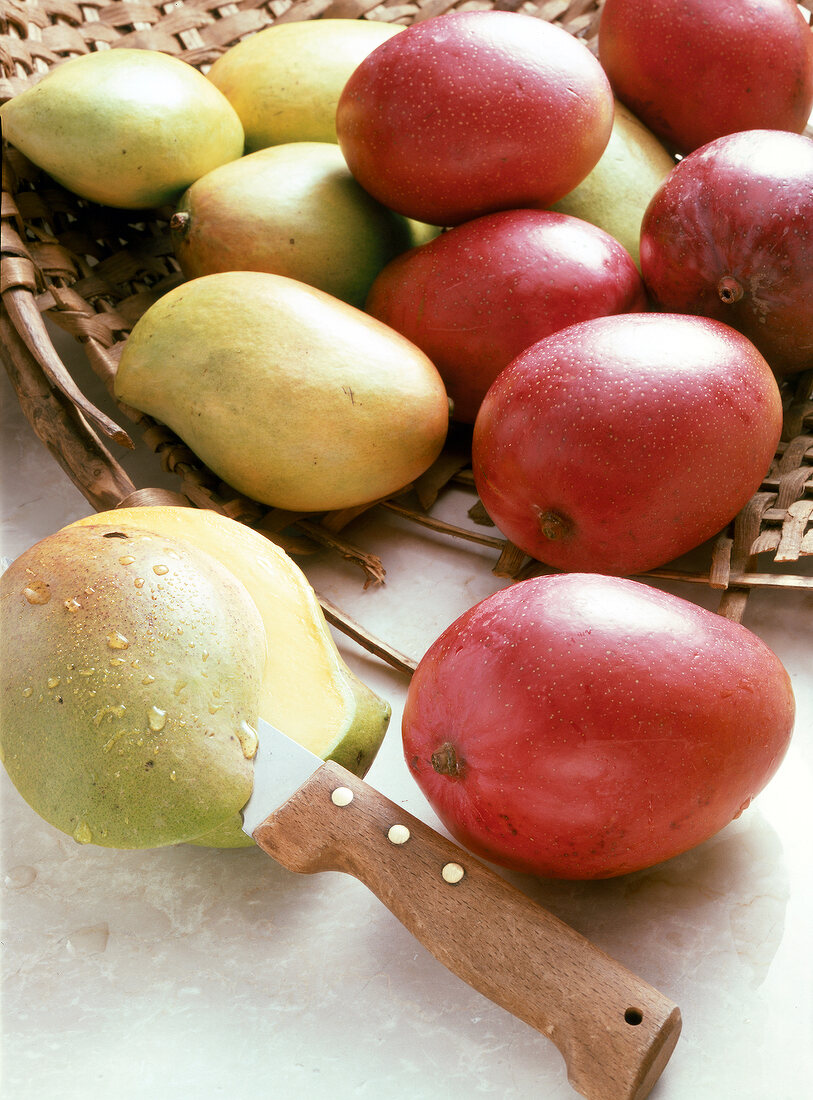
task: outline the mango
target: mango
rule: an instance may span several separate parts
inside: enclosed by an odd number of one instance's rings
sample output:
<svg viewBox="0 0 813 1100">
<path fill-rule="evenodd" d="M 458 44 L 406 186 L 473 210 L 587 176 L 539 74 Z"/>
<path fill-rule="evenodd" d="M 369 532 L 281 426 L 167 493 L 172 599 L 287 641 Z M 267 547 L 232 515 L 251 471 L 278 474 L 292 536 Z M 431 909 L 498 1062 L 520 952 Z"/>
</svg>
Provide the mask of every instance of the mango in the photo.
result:
<svg viewBox="0 0 813 1100">
<path fill-rule="evenodd" d="M 653 133 L 621 103 L 616 99 L 613 125 L 609 141 L 600 159 L 588 176 L 567 195 L 551 206 L 552 210 L 578 217 L 603 229 L 618 240 L 632 256 L 640 270 L 640 231 L 644 212 L 649 202 L 675 164 L 674 159 Z"/>
<path fill-rule="evenodd" d="M 0 580 L 0 700 L 0 750 L 6 770 L 22 796 L 40 816 L 79 842 L 118 848 L 152 848 L 191 840 L 232 820 L 251 794 L 266 640 L 261 614 L 243 585 L 217 560 L 190 543 L 120 522 L 65 528 L 38 542 L 14 561 Z"/>
<path fill-rule="evenodd" d="M 352 176 L 337 145 L 324 142 L 296 142 L 260 150 L 214 170 L 192 184 L 182 198 L 171 224 L 174 250 L 187 279 L 228 270 L 265 271 L 296 279 L 361 308 L 375 276 L 393 258 L 412 246 L 412 234 L 407 220 L 385 208 L 365 192 Z"/>
<path fill-rule="evenodd" d="M 33 86 L 0 107 L 4 137 L 64 187 L 82 197 L 109 206 L 132 209 L 148 208 L 176 202 L 181 193 L 196 179 L 221 164 L 242 156 L 245 138 L 238 115 L 225 96 L 191 65 L 158 51 L 122 48 L 89 53 L 62 63 Z"/>
<path fill-rule="evenodd" d="M 218 560 L 245 586 L 261 616 L 266 637 L 265 660 L 260 689 L 259 715 L 322 758 L 338 762 L 361 777 L 373 762 L 388 727 L 392 708 L 353 673 L 341 657 L 317 599 L 303 572 L 283 550 L 246 525 L 209 510 L 168 506 L 119 509 L 77 520 L 76 526 L 118 523 L 189 543 Z M 218 847 L 249 846 L 252 842 L 242 830 L 238 814 L 208 835 L 193 842 Z"/>
<path fill-rule="evenodd" d="M 119 400 L 158 419 L 174 431 L 213 472 L 239 492 L 269 506 L 299 512 L 321 512 L 367 504 L 403 489 L 430 466 L 442 449 L 448 428 L 448 399 L 437 369 L 419 349 L 381 322 L 319 290 L 283 276 L 256 272 L 223 272 L 194 279 L 166 293 L 138 320 L 123 351 L 113 387 Z"/>
<path fill-rule="evenodd" d="M 355 19 L 319 19 L 275 24 L 234 45 L 214 62 L 207 77 L 233 104 L 245 128 L 247 152 L 282 143 L 305 141 L 336 142 L 335 117 L 338 100 L 345 83 L 359 63 L 379 45 L 405 28 L 393 24 Z"/>
</svg>

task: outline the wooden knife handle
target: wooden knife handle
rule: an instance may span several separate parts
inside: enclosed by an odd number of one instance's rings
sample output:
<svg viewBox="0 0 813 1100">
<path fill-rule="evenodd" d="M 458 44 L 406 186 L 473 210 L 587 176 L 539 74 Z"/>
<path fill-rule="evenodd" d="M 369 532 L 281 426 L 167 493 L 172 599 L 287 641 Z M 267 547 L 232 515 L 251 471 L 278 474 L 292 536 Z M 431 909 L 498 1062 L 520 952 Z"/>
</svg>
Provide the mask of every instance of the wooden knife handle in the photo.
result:
<svg viewBox="0 0 813 1100">
<path fill-rule="evenodd" d="M 571 1086 L 590 1100 L 644 1100 L 665 1066 L 680 1035 L 681 1013 L 672 1002 L 463 850 L 338 765 L 329 761 L 253 833 L 258 845 L 286 868 L 303 874 L 328 870 L 346 872 L 363 882 L 434 956 L 475 989 L 549 1037 L 564 1055 Z"/>
</svg>

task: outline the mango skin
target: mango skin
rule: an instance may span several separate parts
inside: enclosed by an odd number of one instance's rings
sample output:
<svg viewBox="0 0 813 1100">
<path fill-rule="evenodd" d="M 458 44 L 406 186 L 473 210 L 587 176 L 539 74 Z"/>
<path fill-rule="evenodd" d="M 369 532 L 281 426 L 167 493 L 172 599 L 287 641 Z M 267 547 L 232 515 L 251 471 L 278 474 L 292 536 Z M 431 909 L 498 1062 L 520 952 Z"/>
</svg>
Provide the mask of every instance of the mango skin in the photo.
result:
<svg viewBox="0 0 813 1100">
<path fill-rule="evenodd" d="M 247 152 L 283 143 L 305 141 L 336 142 L 335 114 L 339 97 L 346 82 L 359 63 L 377 46 L 405 28 L 396 25 L 356 19 L 320 19 L 278 24 L 267 28 L 234 45 L 213 64 L 207 75 L 210 81 L 225 94 L 237 111 L 244 126 Z"/>
<path fill-rule="evenodd" d="M 251 792 L 265 637 L 260 614 L 244 587 L 218 561 L 187 543 L 118 523 L 61 529 L 23 553 L 0 579 L 2 698 L 0 747 L 7 772 L 23 798 L 48 822 L 82 842 L 117 848 L 153 848 L 193 839 L 229 820 L 244 806 Z"/>
<path fill-rule="evenodd" d="M 403 750 L 410 772 L 450 834 L 477 856 L 524 874 L 575 880 L 610 878 L 651 867 L 703 843 L 741 813 L 775 773 L 787 751 L 796 715 L 791 679 L 775 654 L 749 629 L 685 600 L 632 580 L 566 572 L 511 584 L 463 613 L 426 651 L 411 681 L 403 714 Z"/>
<path fill-rule="evenodd" d="M 640 233 L 644 213 L 653 196 L 675 165 L 675 160 L 653 133 L 621 102 L 616 100 L 613 125 L 609 141 L 598 163 L 578 186 L 551 207 L 554 211 L 578 217 L 605 230 L 626 248 L 640 270 Z"/>
<path fill-rule="evenodd" d="M 782 402 L 779 388 L 767 362 L 753 344 L 731 327 L 711 319 L 668 313 L 629 313 L 583 321 L 557 332 L 526 349 L 499 374 L 481 406 L 473 432 L 472 465 L 475 483 L 486 511 L 505 536 L 531 556 L 561 571 L 635 575 L 663 566 L 719 534 L 759 489 L 771 466 L 782 431 Z"/>
<path fill-rule="evenodd" d="M 606 232 L 575 217 L 544 210 L 516 210 L 493 213 L 452 228 L 424 246 L 410 250 L 387 265 L 376 278 L 366 301 L 366 311 L 413 341 L 433 360 L 447 387 L 455 420 L 472 423 L 490 386 L 514 357 L 545 336 L 589 317 L 646 309 L 647 303 L 643 281 L 629 253 Z"/>
<path fill-rule="evenodd" d="M 214 511 L 190 507 L 158 506 L 123 508 L 74 521 L 79 526 L 118 523 L 190 542 L 216 559 L 237 577 L 254 601 L 262 617 L 266 636 L 266 655 L 258 709 L 262 717 L 319 756 L 335 761 L 362 778 L 375 758 L 387 730 L 392 707 L 361 681 L 343 661 L 313 590 L 303 572 L 282 549 L 246 525 Z M 255 842 L 243 832 L 241 815 L 237 814 L 212 832 L 189 843 L 215 847 L 251 847 Z"/>
<path fill-rule="evenodd" d="M 253 272 L 224 272 L 203 277 L 174 288 L 156 302 L 136 324 L 122 354 L 114 385 L 116 398 L 156 418 L 173 430 L 213 472 L 241 493 L 270 506 L 299 512 L 322 512 L 370 503 L 400 490 L 425 471 L 440 454 L 448 428 L 448 397 L 436 368 L 420 350 L 385 325 L 322 291 L 282 276 Z"/>
<path fill-rule="evenodd" d="M 411 246 L 412 234 L 407 220 L 382 206 L 362 189 L 349 172 L 338 146 L 327 142 L 296 142 L 260 150 L 214 170 L 195 182 L 181 198 L 176 216 L 171 221 L 174 252 L 187 279 L 228 270 L 264 271 L 298 279 L 361 309 L 374 276 L 391 260 Z"/>
<path fill-rule="evenodd" d="M 121 48 L 90 53 L 62 63 L 35 85 L 0 107 L 5 138 L 40 168 L 73 193 L 100 204 L 127 209 L 144 209 L 176 202 L 183 190 L 208 171 L 243 154 L 244 136 L 239 117 L 225 97 L 193 66 L 158 51 Z"/>
<path fill-rule="evenodd" d="M 792 0 L 604 0 L 598 34 L 598 56 L 617 97 L 625 102 L 669 147 L 684 155 L 724 135 L 762 129 L 804 132 L 813 109 L 813 38 L 805 12 Z"/>
<path fill-rule="evenodd" d="M 549 206 L 576 186 L 598 162 L 610 136 L 614 103 L 609 83 L 597 60 L 565 30 L 545 21 L 519 12 L 456 10 L 413 24 L 375 50 L 359 64 L 342 91 L 336 114 L 337 137 L 349 167 L 362 186 L 385 205 L 409 217 L 447 228 L 497 210 Z"/>
</svg>

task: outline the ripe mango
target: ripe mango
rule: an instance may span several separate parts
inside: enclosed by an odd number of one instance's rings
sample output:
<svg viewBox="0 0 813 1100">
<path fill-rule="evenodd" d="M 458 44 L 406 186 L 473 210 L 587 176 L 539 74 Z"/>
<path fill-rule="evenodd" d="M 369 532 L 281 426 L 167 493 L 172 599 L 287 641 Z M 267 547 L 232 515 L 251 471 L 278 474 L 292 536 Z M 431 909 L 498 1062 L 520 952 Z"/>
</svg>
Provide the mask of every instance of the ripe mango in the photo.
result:
<svg viewBox="0 0 813 1100">
<path fill-rule="evenodd" d="M 121 523 L 62 529 L 23 552 L 0 579 L 1 688 L 0 750 L 11 781 L 36 812 L 79 842 L 119 848 L 151 848 L 191 840 L 230 821 L 250 796 L 266 638 L 260 613 L 244 586 L 221 563 L 188 542 Z"/>
<path fill-rule="evenodd" d="M 320 19 L 275 24 L 237 43 L 215 61 L 208 73 L 209 80 L 227 96 L 241 118 L 246 134 L 246 149 L 250 152 L 272 145 L 303 141 L 336 142 L 335 117 L 338 100 L 345 83 L 359 63 L 379 45 L 405 28 L 396 25 L 356 19 Z"/>
<path fill-rule="evenodd" d="M 448 428 L 448 399 L 437 369 L 419 349 L 387 326 L 324 292 L 283 276 L 257 272 L 223 272 L 194 279 L 166 293 L 137 321 L 122 355 L 114 384 L 116 398 L 166 423 L 217 475 L 238 491 L 269 506 L 300 512 L 320 512 L 366 504 L 399 491 L 426 470 L 441 452 Z"/>
<path fill-rule="evenodd" d="M 412 233 L 407 220 L 382 206 L 364 191 L 351 175 L 336 144 L 324 142 L 294 142 L 260 150 L 216 169 L 195 182 L 183 195 L 171 224 L 174 250 L 187 279 L 222 271 L 266 271 L 296 279 L 361 308 L 374 278 L 387 263 L 412 245 Z"/>
<path fill-rule="evenodd" d="M 392 707 L 353 674 L 340 655 L 315 594 L 302 571 L 284 551 L 248 526 L 209 510 L 168 506 L 117 509 L 75 521 L 81 527 L 116 523 L 191 544 L 216 559 L 244 585 L 260 612 L 266 637 L 265 658 L 259 698 L 259 715 L 322 758 L 334 760 L 362 777 L 373 762 L 388 727 Z M 193 843 L 217 847 L 235 847 L 253 844 L 241 828 L 240 816 L 236 815 Z"/>
<path fill-rule="evenodd" d="M 224 95 L 190 64 L 157 51 L 122 48 L 100 51 L 76 57 L 57 66 L 38 83 L 0 107 L 4 136 L 34 163 L 69 190 L 87 199 L 114 207 L 140 209 L 174 203 L 189 184 L 217 166 L 243 155 L 244 137 L 240 119 Z"/>
</svg>

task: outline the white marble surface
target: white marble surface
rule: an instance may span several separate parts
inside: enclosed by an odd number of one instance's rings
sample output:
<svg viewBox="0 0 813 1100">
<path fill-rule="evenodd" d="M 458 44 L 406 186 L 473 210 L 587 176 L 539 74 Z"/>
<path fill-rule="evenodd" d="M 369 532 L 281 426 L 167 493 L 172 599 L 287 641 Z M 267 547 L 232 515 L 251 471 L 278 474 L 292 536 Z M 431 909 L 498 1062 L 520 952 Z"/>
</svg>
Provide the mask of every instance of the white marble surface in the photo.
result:
<svg viewBox="0 0 813 1100">
<path fill-rule="evenodd" d="M 173 1096 L 210 1100 L 465 1100 L 478 1096 L 507 1100 L 567 1100 L 576 1095 L 567 1083 L 562 1058 L 552 1044 L 447 973 L 362 886 L 340 875 L 295 876 L 256 850 L 217 852 L 186 847 L 139 853 L 80 846 L 37 818 L 2 775 L 2 1100 L 160 1100 Z M 684 1034 L 652 1097 L 662 1100 L 803 1100 L 813 1079 L 812 892 L 810 837 L 813 833 L 813 594 L 778 592 L 751 596 L 746 621 L 785 661 L 797 694 L 798 720 L 793 745 L 777 776 L 742 817 L 700 848 L 650 871 L 598 884 L 553 883 L 505 876 L 677 1002 L 683 1011 Z M 364 590 L 357 569 L 318 557 L 305 565 L 317 589 L 397 648 L 417 658 L 458 613 L 500 585 L 490 572 L 494 553 L 450 543 L 385 515 L 359 525 L 353 539 L 382 553 L 388 572 L 384 588 Z M 2 375 L 2 555 L 12 559 L 35 540 L 91 510 L 29 430 Z M 401 755 L 399 723 L 407 679 L 338 636 L 348 662 L 394 705 L 392 726 L 369 779 L 394 800 L 435 826 L 436 820 L 406 771 Z M 142 451 L 130 469 L 151 471 L 151 483 L 175 486 Z M 695 586 L 672 585 L 678 594 L 713 607 L 716 597 Z M 441 514 L 459 522 L 470 500 L 454 492 Z M 69 341 L 59 339 L 68 356 L 79 356 Z"/>
</svg>

